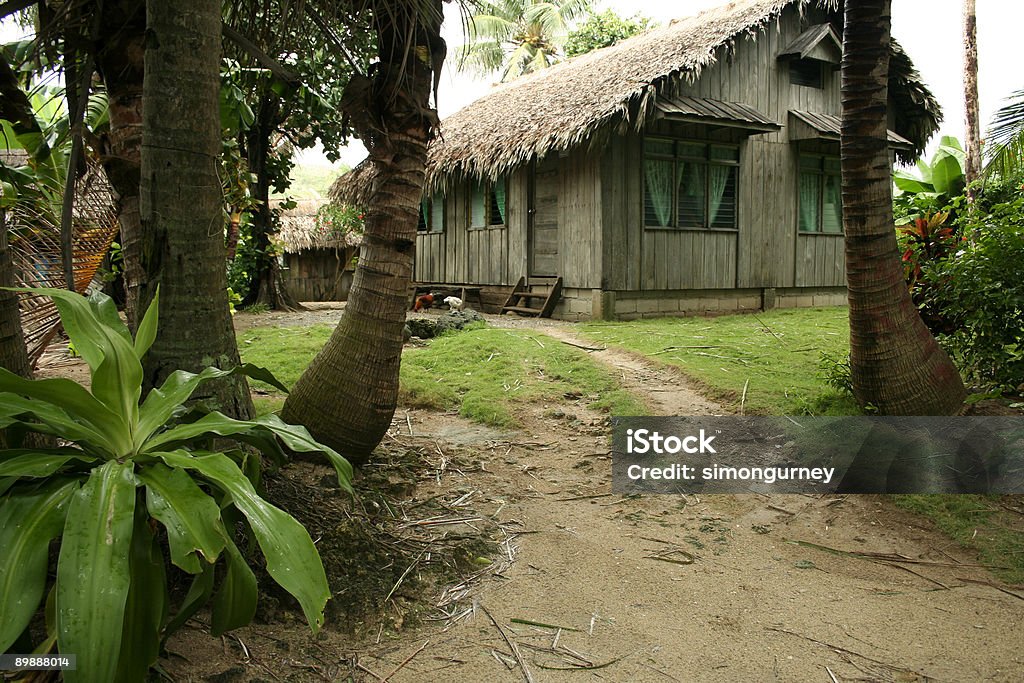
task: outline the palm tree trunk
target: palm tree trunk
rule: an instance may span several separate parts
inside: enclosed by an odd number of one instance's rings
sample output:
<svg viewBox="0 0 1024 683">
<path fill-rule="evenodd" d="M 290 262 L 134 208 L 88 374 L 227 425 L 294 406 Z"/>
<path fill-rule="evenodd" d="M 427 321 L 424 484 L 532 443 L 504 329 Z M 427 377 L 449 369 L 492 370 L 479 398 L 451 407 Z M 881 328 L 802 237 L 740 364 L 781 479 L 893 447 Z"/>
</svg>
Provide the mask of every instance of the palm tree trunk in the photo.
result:
<svg viewBox="0 0 1024 683">
<path fill-rule="evenodd" d="M 431 17 L 426 22 L 414 12 L 382 9 L 375 13 L 380 61 L 372 79 L 353 76 L 342 102 L 379 173 L 365 215 L 365 237 L 345 312 L 327 344 L 299 379 L 284 405 L 282 416 L 287 421 L 305 424 L 314 436 L 343 453 L 354 463 L 364 463 L 387 431 L 396 408 L 407 296 L 411 278 L 428 140 L 437 122 L 436 111 L 429 108 L 432 45 L 437 45 L 442 15 L 441 0 L 434 0 Z M 417 54 L 416 45 L 427 47 L 426 59 Z"/>
<path fill-rule="evenodd" d="M 964 84 L 966 131 L 965 149 L 966 155 L 965 180 L 968 187 L 968 199 L 973 201 L 973 193 L 970 189 L 970 184 L 979 178 L 981 171 L 981 142 L 978 85 L 978 53 L 976 7 L 976 0 L 964 0 Z"/>
<path fill-rule="evenodd" d="M 218 175 L 218 155 L 221 148 L 219 116 L 221 9 L 219 0 L 149 0 L 147 10 L 140 207 L 142 232 L 141 265 L 147 279 L 140 286 L 139 303 L 146 307 L 160 287 L 160 332 L 144 363 L 146 383 L 151 387 L 160 383 L 174 370 L 183 369 L 194 372 L 211 364 L 225 369 L 240 364 L 226 293 L 225 251 L 221 184 Z M 205 396 L 213 398 L 222 412 L 248 419 L 254 413 L 245 378 L 215 384 Z"/>
<path fill-rule="evenodd" d="M 102 164 L 109 180 L 117 195 L 121 245 L 124 256 L 124 277 L 127 317 L 133 329 L 137 323 L 139 288 L 147 278 L 142 269 L 141 253 L 142 249 L 139 199 L 143 112 L 143 90 L 146 17 L 144 0 L 107 0 L 102 6 L 101 37 L 96 53 L 96 64 L 108 93 L 109 131 L 103 138 Z"/>
<path fill-rule="evenodd" d="M 861 406 L 873 405 L 882 415 L 953 415 L 960 410 L 966 393 L 959 375 L 946 353 L 940 348 L 918 314 L 905 283 L 895 237 L 891 192 L 891 159 L 886 134 L 887 88 L 890 36 L 890 0 L 847 0 L 845 7 L 844 54 L 842 66 L 842 163 L 845 241 L 850 310 L 851 364 L 854 393 Z"/>
<path fill-rule="evenodd" d="M 4 210 L 0 208 L 0 288 L 0 351 L 0 366 L 22 377 L 31 378 L 32 372 L 27 353 L 21 322 L 18 295 L 6 288 L 17 286 L 12 256 L 9 246 L 9 236 Z"/>
</svg>

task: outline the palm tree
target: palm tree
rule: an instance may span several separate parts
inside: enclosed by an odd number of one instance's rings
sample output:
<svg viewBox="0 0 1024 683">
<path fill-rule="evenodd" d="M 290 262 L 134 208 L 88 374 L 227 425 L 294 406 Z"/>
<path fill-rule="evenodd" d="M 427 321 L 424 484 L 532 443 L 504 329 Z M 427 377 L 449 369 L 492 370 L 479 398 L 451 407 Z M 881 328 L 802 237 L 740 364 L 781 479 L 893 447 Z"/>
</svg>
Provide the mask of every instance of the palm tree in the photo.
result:
<svg viewBox="0 0 1024 683">
<path fill-rule="evenodd" d="M 140 205 L 142 249 L 138 256 L 146 280 L 140 289 L 140 310 L 147 308 L 159 286 L 161 301 L 161 332 L 146 356 L 145 373 L 150 386 L 158 385 L 175 369 L 198 372 L 203 364 L 229 368 L 240 364 L 226 293 L 226 280 L 222 198 L 217 159 L 221 149 L 219 109 L 221 32 L 221 6 L 219 0 L 149 0 L 146 9 L 147 14 L 142 123 Z M 252 401 L 244 379 L 221 382 L 208 394 L 223 412 L 245 418 L 253 416 Z"/>
<path fill-rule="evenodd" d="M 893 228 L 891 167 L 887 137 L 887 79 L 890 50 L 891 0 L 847 0 L 845 7 L 844 52 L 842 67 L 842 110 L 841 151 L 846 256 L 850 311 L 851 365 L 854 395 L 862 406 L 873 405 L 882 415 L 949 415 L 958 413 L 966 394 L 959 373 L 923 323 L 906 287 Z"/>
<path fill-rule="evenodd" d="M 966 162 L 964 172 L 968 190 L 968 198 L 973 198 L 969 186 L 981 175 L 981 150 L 979 102 L 978 93 L 978 54 L 977 31 L 976 0 L 964 0 L 964 83 L 966 132 L 965 141 Z"/>
<path fill-rule="evenodd" d="M 366 145 L 375 177 L 367 205 L 363 246 L 344 314 L 328 342 L 295 384 L 281 412 L 284 420 L 304 425 L 319 439 L 343 453 L 353 463 L 363 463 L 388 430 L 396 407 L 406 305 L 412 268 L 429 139 L 438 124 L 436 110 L 428 107 L 433 75 L 439 69 L 444 47 L 439 31 L 443 17 L 442 0 L 408 0 L 402 3 L 366 0 L 372 11 L 380 61 L 369 76 L 353 75 L 342 103 L 356 132 Z"/>
<path fill-rule="evenodd" d="M 1024 88 L 1013 93 L 1002 108 L 996 112 L 987 137 L 986 154 L 987 159 L 985 169 L 986 175 L 997 174 L 1005 178 L 1011 177 L 1021 172 L 1024 167 Z"/>
<path fill-rule="evenodd" d="M 568 35 L 568 25 L 590 9 L 591 0 L 483 0 L 476 4 L 480 11 L 471 17 L 469 24 L 469 41 L 460 57 L 459 68 L 487 75 L 500 70 L 502 82 L 551 66 L 563 57 L 563 47 Z"/>
</svg>

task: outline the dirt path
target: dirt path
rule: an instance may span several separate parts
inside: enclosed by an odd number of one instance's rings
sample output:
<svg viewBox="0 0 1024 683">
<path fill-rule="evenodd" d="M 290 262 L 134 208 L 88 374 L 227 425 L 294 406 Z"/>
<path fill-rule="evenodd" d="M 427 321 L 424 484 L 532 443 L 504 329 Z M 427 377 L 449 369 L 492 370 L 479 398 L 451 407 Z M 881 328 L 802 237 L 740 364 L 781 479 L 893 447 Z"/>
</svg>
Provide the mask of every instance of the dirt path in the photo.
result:
<svg viewBox="0 0 1024 683">
<path fill-rule="evenodd" d="M 491 459 L 488 480 L 473 483 L 509 502 L 502 515 L 522 522 L 515 562 L 500 578 L 489 582 L 477 597 L 479 610 L 445 632 L 425 633 L 381 657 L 377 671 L 389 671 L 429 639 L 430 644 L 391 681 L 527 680 L 518 664 L 509 669 L 490 653 L 510 651 L 488 613 L 516 643 L 533 680 L 692 681 L 805 681 L 852 680 L 893 681 L 1024 681 L 1024 601 L 968 580 L 992 580 L 944 536 L 922 528 L 920 521 L 875 497 L 742 496 L 621 498 L 610 493 L 609 461 L 605 434 L 586 417 L 569 422 L 544 419 L 544 406 L 537 406 L 523 438 L 552 447 L 513 446 L 505 459 Z M 621 372 L 625 386 L 645 394 L 658 414 L 720 414 L 722 409 L 694 392 L 678 374 L 610 348 L 590 355 Z M 566 627 L 557 643 L 603 668 L 588 672 L 557 670 L 581 663 L 565 651 L 551 652 L 555 630 L 511 623 L 512 618 Z M 858 552 L 898 553 L 923 564 L 887 564 L 832 554 L 794 541 Z M 559 340 L 591 346 L 568 326 L 548 323 L 541 330 Z"/>
<path fill-rule="evenodd" d="M 471 425 L 456 417 L 417 411 L 400 412 L 394 434 L 443 454 L 454 447 L 469 450 L 480 467 L 470 474 L 451 469 L 416 488 L 416 500 L 455 490 L 473 494 L 512 534 L 500 548 L 504 560 L 495 564 L 449 622 L 391 633 L 382 630 L 357 643 L 329 631 L 316 640 L 298 634 L 303 643 L 261 651 L 251 646 L 260 639 L 243 634 L 249 648 L 223 646 L 223 654 L 239 661 L 233 678 L 206 678 L 194 667 L 189 680 L 285 680 L 355 680 L 404 682 L 579 681 L 1024 681 L 1024 601 L 981 583 L 993 578 L 951 541 L 880 498 L 861 496 L 656 496 L 624 498 L 611 493 L 606 421 L 579 402 L 529 406 L 522 431 L 503 434 Z M 619 350 L 592 351 L 591 357 L 616 369 L 627 387 L 645 395 L 656 414 L 715 414 L 723 409 L 694 392 L 679 375 Z M 590 346 L 563 323 L 495 320 L 498 325 L 533 326 L 561 341 Z M 914 562 L 890 563 L 831 553 L 805 543 L 854 552 L 897 553 Z M 270 625 L 253 629 L 269 641 L 283 641 L 285 630 Z M 516 623 L 512 619 L 561 626 L 562 630 Z"/>
</svg>

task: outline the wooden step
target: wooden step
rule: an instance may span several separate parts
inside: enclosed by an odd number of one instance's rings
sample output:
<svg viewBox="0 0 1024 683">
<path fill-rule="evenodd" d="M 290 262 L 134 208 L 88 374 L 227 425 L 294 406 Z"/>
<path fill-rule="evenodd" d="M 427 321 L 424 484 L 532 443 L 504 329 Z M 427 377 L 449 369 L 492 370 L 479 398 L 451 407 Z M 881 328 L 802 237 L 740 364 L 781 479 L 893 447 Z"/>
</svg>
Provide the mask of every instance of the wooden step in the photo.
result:
<svg viewBox="0 0 1024 683">
<path fill-rule="evenodd" d="M 513 312 L 526 315 L 539 316 L 544 310 L 540 308 L 533 308 L 522 306 L 505 306 L 502 310 L 503 313 L 508 312 Z"/>
</svg>

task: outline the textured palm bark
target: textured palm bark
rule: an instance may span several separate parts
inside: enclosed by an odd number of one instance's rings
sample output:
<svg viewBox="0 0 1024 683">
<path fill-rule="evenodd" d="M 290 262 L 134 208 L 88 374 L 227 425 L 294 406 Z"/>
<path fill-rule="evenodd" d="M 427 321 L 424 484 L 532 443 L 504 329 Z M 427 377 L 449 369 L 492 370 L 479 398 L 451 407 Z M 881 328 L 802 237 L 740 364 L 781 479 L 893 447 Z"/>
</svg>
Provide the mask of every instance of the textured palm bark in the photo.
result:
<svg viewBox="0 0 1024 683">
<path fill-rule="evenodd" d="M 96 50 L 96 65 L 108 93 L 110 130 L 103 136 L 101 162 L 117 196 L 121 243 L 124 256 L 124 278 L 127 315 L 133 330 L 138 319 L 136 312 L 140 285 L 146 280 L 141 263 L 141 229 L 139 209 L 140 168 L 141 160 L 145 39 L 145 0 L 107 0 L 102 5 L 101 37 Z"/>
<path fill-rule="evenodd" d="M 344 106 L 379 172 L 365 216 L 365 237 L 345 311 L 332 337 L 296 383 L 282 410 L 284 420 L 306 425 L 316 438 L 335 448 L 356 464 L 365 462 L 386 433 L 396 409 L 407 295 L 411 279 L 420 201 L 422 196 L 427 142 L 437 122 L 436 112 L 428 107 L 432 80 L 430 50 L 424 59 L 410 45 L 429 46 L 435 44 L 441 22 L 441 1 L 435 0 L 436 17 L 431 26 L 416 26 L 414 14 L 394 16 L 382 11 L 377 33 L 381 59 L 372 78 L 354 77 L 345 91 Z"/>
<path fill-rule="evenodd" d="M 146 386 L 158 385 L 175 369 L 195 371 L 210 365 L 227 369 L 240 363 L 227 300 L 222 198 L 217 158 L 220 148 L 219 107 L 221 12 L 218 0 L 149 0 L 147 11 L 140 208 L 141 228 L 140 263 L 146 278 L 139 286 L 139 302 L 144 309 L 160 286 L 160 333 L 144 361 Z M 208 384 L 204 398 L 211 398 L 220 410 L 236 417 L 249 418 L 253 413 L 252 403 L 244 377 Z"/>
<path fill-rule="evenodd" d="M 887 87 L 890 33 L 890 0 L 847 0 L 845 7 L 844 54 L 842 66 L 842 169 L 847 274 L 849 293 L 851 340 L 851 364 L 854 394 L 860 404 L 875 406 L 882 415 L 950 415 L 959 412 L 966 394 L 959 373 L 921 320 L 905 283 L 896 241 L 892 211 L 890 155 L 886 135 Z"/>
<path fill-rule="evenodd" d="M 966 156 L 965 179 L 968 185 L 980 177 L 981 169 L 981 142 L 978 85 L 978 58 L 976 0 L 964 0 L 964 85 L 965 107 L 965 148 Z M 968 192 L 969 199 L 973 199 L 973 193 Z"/>
<path fill-rule="evenodd" d="M 32 374 L 24 339 L 17 294 L 7 289 L 17 285 L 9 242 L 9 238 L 4 211 L 0 208 L 0 287 L 5 288 L 0 290 L 0 366 L 22 377 L 31 378 Z"/>
</svg>

